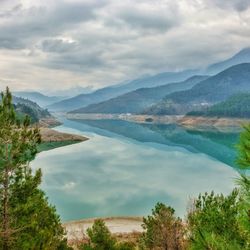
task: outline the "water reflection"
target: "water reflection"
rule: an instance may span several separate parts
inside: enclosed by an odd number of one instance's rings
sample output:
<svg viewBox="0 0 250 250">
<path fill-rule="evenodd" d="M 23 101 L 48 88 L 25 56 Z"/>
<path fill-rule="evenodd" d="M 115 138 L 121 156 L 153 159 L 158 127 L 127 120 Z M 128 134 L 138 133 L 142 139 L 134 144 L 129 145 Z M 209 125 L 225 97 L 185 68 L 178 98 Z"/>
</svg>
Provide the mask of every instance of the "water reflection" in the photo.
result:
<svg viewBox="0 0 250 250">
<path fill-rule="evenodd" d="M 70 220 L 90 217 L 124 215 L 144 215 L 149 213 L 156 202 L 161 201 L 175 207 L 179 215 L 184 215 L 189 197 L 197 196 L 199 192 L 212 191 L 228 193 L 233 187 L 233 179 L 237 173 L 225 164 L 206 155 L 197 153 L 199 147 L 195 148 L 193 143 L 187 151 L 188 141 L 195 137 L 204 137 L 188 132 L 183 132 L 187 137 L 183 140 L 182 135 L 176 136 L 170 136 L 173 132 L 165 133 L 153 126 L 133 124 L 120 121 L 94 121 L 77 122 L 71 121 L 66 121 L 64 126 L 57 128 L 60 130 L 87 134 L 91 139 L 85 142 L 41 153 L 31 165 L 35 168 L 41 167 L 43 172 L 43 187 L 47 193 L 51 202 L 55 205 L 63 220 Z M 230 148 L 220 143 L 221 147 Z M 182 147 L 173 145 L 184 145 Z"/>
<path fill-rule="evenodd" d="M 224 163 L 233 167 L 236 167 L 235 162 L 236 152 L 235 145 L 238 141 L 239 131 L 222 132 L 215 129 L 211 130 L 199 130 L 189 129 L 173 124 L 140 124 L 119 120 L 79 120 L 75 122 L 108 131 L 142 142 L 151 142 L 174 146 L 180 146 L 192 152 L 204 153 Z M 103 131 L 95 131 L 103 135 Z"/>
</svg>

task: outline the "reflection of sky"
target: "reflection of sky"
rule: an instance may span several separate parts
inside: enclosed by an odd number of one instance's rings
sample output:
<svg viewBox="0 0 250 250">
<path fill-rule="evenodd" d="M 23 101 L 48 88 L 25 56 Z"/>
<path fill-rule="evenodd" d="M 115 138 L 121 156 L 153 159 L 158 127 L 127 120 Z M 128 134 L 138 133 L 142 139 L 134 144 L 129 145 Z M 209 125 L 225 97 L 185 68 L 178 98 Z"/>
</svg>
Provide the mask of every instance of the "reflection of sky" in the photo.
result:
<svg viewBox="0 0 250 250">
<path fill-rule="evenodd" d="M 112 138 L 90 134 L 91 139 L 85 142 L 41 153 L 32 164 L 33 168 L 41 167 L 43 172 L 43 182 L 42 187 L 47 193 L 52 203 L 56 205 L 57 209 L 63 220 L 68 220 L 100 216 L 131 215 L 144 215 L 150 213 L 151 209 L 157 201 L 164 202 L 174 207 L 179 215 L 183 215 L 190 197 L 198 196 L 198 192 L 213 191 L 227 193 L 233 188 L 233 179 L 237 174 L 226 165 L 214 160 L 203 154 L 194 154 L 176 147 L 165 146 L 156 148 L 153 144 L 138 143 L 120 138 Z"/>
</svg>

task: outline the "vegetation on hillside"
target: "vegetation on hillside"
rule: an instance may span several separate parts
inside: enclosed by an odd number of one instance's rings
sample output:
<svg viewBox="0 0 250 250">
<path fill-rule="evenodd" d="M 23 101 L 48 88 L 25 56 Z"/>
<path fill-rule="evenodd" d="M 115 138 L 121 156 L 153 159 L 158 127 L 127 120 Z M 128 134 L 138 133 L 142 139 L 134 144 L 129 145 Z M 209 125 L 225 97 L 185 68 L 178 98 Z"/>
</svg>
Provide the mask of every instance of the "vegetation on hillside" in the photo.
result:
<svg viewBox="0 0 250 250">
<path fill-rule="evenodd" d="M 207 108 L 206 110 L 200 111 L 193 111 L 188 113 L 187 115 L 200 116 L 208 116 L 229 117 L 246 118 L 250 118 L 250 93 L 240 93 L 234 95 L 230 97 L 225 101 L 219 103 Z"/>
<path fill-rule="evenodd" d="M 25 99 L 18 97 L 14 97 L 13 100 L 14 104 L 14 108 L 16 112 L 19 119 L 24 119 L 27 114 L 30 117 L 31 121 L 31 123 L 35 123 L 39 121 L 40 119 L 44 118 L 51 117 L 51 115 L 47 109 L 44 109 L 42 108 L 37 104 L 27 99 Z"/>
<path fill-rule="evenodd" d="M 206 109 L 207 107 L 219 102 L 224 101 L 229 97 L 235 94 L 250 91 L 250 87 L 249 83 L 250 79 L 250 63 L 245 63 L 233 66 L 220 73 L 205 80 L 199 83 L 189 90 L 176 92 L 166 96 L 163 100 L 145 110 L 143 113 L 150 114 L 170 115 L 173 114 L 185 114 L 191 111 L 197 111 Z"/>
</svg>

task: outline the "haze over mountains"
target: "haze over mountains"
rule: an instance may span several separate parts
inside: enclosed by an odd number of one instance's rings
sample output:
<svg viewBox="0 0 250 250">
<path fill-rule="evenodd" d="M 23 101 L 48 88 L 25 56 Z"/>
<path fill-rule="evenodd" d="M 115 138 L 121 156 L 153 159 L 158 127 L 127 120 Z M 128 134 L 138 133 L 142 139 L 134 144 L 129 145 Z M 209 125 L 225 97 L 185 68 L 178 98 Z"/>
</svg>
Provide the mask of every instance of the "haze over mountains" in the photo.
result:
<svg viewBox="0 0 250 250">
<path fill-rule="evenodd" d="M 103 88 L 90 93 L 83 93 L 70 98 L 58 96 L 46 96 L 37 92 L 16 92 L 14 95 L 29 99 L 43 107 L 47 107 L 50 111 L 65 111 L 73 113 L 132 113 L 155 114 L 161 115 L 164 114 L 184 114 L 190 111 L 196 111 L 213 104 L 227 99 L 231 95 L 246 91 L 250 91 L 249 85 L 250 81 L 249 73 L 250 53 L 250 48 L 245 48 L 235 55 L 228 59 L 208 66 L 206 70 L 189 70 L 178 72 L 165 72 L 152 76 L 148 76 Z M 68 97 L 72 94 L 68 92 Z"/>
<path fill-rule="evenodd" d="M 192 76 L 198 71 L 188 70 L 187 71 L 177 72 L 166 72 L 162 73 L 152 76 L 133 80 L 125 84 L 112 86 L 100 89 L 92 93 L 88 94 L 81 94 L 79 95 L 48 106 L 49 109 L 55 111 L 69 111 L 89 105 L 94 103 L 98 103 L 102 101 L 108 100 L 123 94 L 137 89 L 142 88 L 152 87 L 174 82 L 182 81 Z"/>
<path fill-rule="evenodd" d="M 16 92 L 12 93 L 17 97 L 20 97 L 25 99 L 29 99 L 31 101 L 36 102 L 39 106 L 44 107 L 45 107 L 51 104 L 59 101 L 64 99 L 66 97 L 54 96 L 47 96 L 38 92 L 33 92 L 23 91 L 19 91 L 21 92 Z"/>
<path fill-rule="evenodd" d="M 230 58 L 221 62 L 210 65 L 206 70 L 206 73 L 209 74 L 213 75 L 218 73 L 234 65 L 240 64 L 243 63 L 250 63 L 250 47 L 248 48 L 242 49 L 242 50 Z"/>
<path fill-rule="evenodd" d="M 234 94 L 246 91 L 250 91 L 249 63 L 245 63 L 237 64 L 240 62 L 246 62 L 250 61 L 250 49 L 247 48 L 242 50 L 234 56 L 227 60 L 212 65 L 207 68 L 207 72 L 220 72 L 212 76 L 196 76 L 181 82 L 169 83 L 155 87 L 137 89 L 115 97 L 108 100 L 92 104 L 72 111 L 69 113 L 101 113 L 108 114 L 131 113 L 156 114 L 158 115 L 181 114 L 185 114 L 188 112 L 203 109 L 213 104 L 224 100 Z M 150 80 L 157 79 L 156 77 L 151 77 Z M 148 83 L 149 79 L 143 79 Z M 150 84 L 157 84 L 155 81 Z M 223 71 L 218 71 L 223 68 Z"/>
<path fill-rule="evenodd" d="M 97 104 L 93 104 L 83 108 L 70 112 L 71 113 L 109 113 L 113 114 L 118 113 L 138 113 L 143 111 L 147 107 L 160 100 L 165 96 L 170 93 L 177 91 L 189 89 L 199 82 L 209 77 L 207 76 L 194 76 L 181 82 L 165 84 L 157 87 L 147 88 L 141 88 L 136 90 L 106 101 Z"/>
</svg>

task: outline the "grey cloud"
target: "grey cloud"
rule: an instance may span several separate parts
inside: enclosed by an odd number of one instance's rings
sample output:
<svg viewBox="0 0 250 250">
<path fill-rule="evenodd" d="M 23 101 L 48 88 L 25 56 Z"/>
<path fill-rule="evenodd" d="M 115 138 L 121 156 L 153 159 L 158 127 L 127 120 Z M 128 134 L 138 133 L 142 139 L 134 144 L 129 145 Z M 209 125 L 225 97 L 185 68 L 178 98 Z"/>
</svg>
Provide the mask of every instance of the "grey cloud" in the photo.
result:
<svg viewBox="0 0 250 250">
<path fill-rule="evenodd" d="M 23 86 L 32 85 L 35 80 L 40 88 L 49 86 L 54 82 L 59 83 L 63 82 L 65 86 L 70 87 L 75 83 L 99 87 L 116 82 L 165 71 L 180 70 L 189 68 L 204 67 L 209 64 L 230 56 L 244 47 L 249 46 L 250 22 L 249 1 L 237 0 L 228 1 L 212 0 L 184 0 L 180 1 L 164 0 L 151 1 L 147 0 L 125 0 L 121 1 L 113 0 L 56 0 L 49 2 L 49 0 L 43 0 L 43 5 L 32 6 L 33 0 L 30 5 L 18 5 L 17 1 L 13 0 L 13 4 L 6 7 L 0 14 L 0 50 L 2 47 L 0 59 L 6 63 L 0 65 L 0 73 L 3 78 L 12 78 L 14 68 L 17 82 L 22 82 Z M 56 84 L 52 87 L 56 88 Z"/>
<path fill-rule="evenodd" d="M 250 6 L 250 1 L 248 0 L 225 0 L 227 1 L 221 0 L 212 0 L 214 4 L 221 8 L 232 8 L 240 12 L 243 11 L 247 10 Z M 208 1 L 212 1 L 211 0 L 210 0 Z"/>
<path fill-rule="evenodd" d="M 71 51 L 75 51 L 78 47 L 76 42 L 72 41 L 73 42 L 67 41 L 62 40 L 64 39 L 47 39 L 43 41 L 42 41 L 41 45 L 38 46 L 38 48 L 40 48 L 45 52 L 51 52 L 62 53 Z"/>
<path fill-rule="evenodd" d="M 32 46 L 34 41 L 45 37 L 55 36 L 60 34 L 69 29 L 73 26 L 80 24 L 79 23 L 88 21 L 95 18 L 94 10 L 100 8 L 105 5 L 105 1 L 94 1 L 91 3 L 67 3 L 59 4 L 55 7 L 49 8 L 49 6 L 45 7 L 31 7 L 27 9 L 23 8 L 23 9 L 18 8 L 17 13 L 9 21 L 2 24 L 0 18 L 0 41 L 5 41 L 0 43 L 0 47 L 10 49 L 12 48 L 15 49 L 23 48 Z"/>
<path fill-rule="evenodd" d="M 145 1 L 146 5 L 141 3 L 144 1 L 139 1 L 139 4 L 130 5 L 126 5 L 122 4 L 108 10 L 106 14 L 103 18 L 107 25 L 108 26 L 117 26 L 119 30 L 126 28 L 126 26 L 130 29 L 139 30 L 137 31 L 145 33 L 150 32 L 163 32 L 167 31 L 171 28 L 178 25 L 180 22 L 181 17 L 179 15 L 178 5 L 174 2 L 166 1 L 162 5 L 157 8 L 157 3 Z"/>
<path fill-rule="evenodd" d="M 175 26 L 178 24 L 178 19 L 174 18 L 169 18 L 168 16 L 164 15 L 161 16 L 157 15 L 159 13 L 144 13 L 140 11 L 132 9 L 130 10 L 125 11 L 121 14 L 120 18 L 124 21 L 132 28 L 140 28 L 146 30 L 166 31 Z"/>
<path fill-rule="evenodd" d="M 66 53 L 62 55 L 51 55 L 51 59 L 47 61 L 42 64 L 46 67 L 57 69 L 61 69 L 78 72 L 85 73 L 93 71 L 97 71 L 99 67 L 100 68 L 105 67 L 106 63 L 103 59 L 101 55 L 101 52 L 95 51 L 87 51 L 81 50 L 83 51 L 77 51 L 74 53 Z"/>
<path fill-rule="evenodd" d="M 22 9 L 22 4 L 16 4 L 18 5 L 14 5 L 12 8 L 5 10 L 0 11 L 0 18 L 8 18 L 15 15 L 17 13 Z"/>
</svg>

